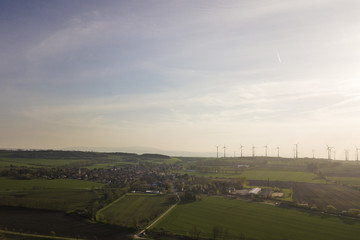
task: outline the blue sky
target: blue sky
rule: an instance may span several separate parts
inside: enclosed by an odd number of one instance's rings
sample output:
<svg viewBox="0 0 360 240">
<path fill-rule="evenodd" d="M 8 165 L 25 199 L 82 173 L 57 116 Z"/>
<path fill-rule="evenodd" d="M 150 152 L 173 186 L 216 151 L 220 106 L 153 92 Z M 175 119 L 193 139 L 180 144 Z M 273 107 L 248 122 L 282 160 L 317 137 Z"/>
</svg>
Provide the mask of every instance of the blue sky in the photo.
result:
<svg viewBox="0 0 360 240">
<path fill-rule="evenodd" d="M 294 143 L 299 143 L 299 156 L 311 156 L 314 148 L 317 156 L 326 156 L 326 143 L 335 147 L 337 158 L 344 158 L 344 149 L 350 149 L 350 156 L 355 156 L 354 147 L 359 146 L 360 94 L 360 16 L 358 12 L 360 5 L 357 1 L 323 0 L 307 1 L 70 1 L 25 1 L 0 1 L 0 112 L 0 148 L 64 148 L 76 146 L 114 148 L 141 146 L 169 150 L 207 152 L 216 151 L 215 146 L 226 144 L 230 155 L 239 153 L 239 144 L 246 145 L 245 152 L 250 155 L 252 145 L 256 145 L 259 156 L 263 154 L 265 144 L 269 144 L 270 155 L 274 155 L 278 144 L 284 156 L 292 156 Z"/>
</svg>

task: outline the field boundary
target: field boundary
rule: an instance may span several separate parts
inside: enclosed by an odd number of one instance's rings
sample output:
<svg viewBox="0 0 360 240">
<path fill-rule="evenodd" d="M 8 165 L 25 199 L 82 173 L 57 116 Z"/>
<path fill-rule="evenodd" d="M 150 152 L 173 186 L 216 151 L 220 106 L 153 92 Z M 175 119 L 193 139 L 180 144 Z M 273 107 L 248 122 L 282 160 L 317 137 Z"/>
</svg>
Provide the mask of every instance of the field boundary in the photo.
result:
<svg viewBox="0 0 360 240">
<path fill-rule="evenodd" d="M 137 195 L 144 196 L 150 196 L 155 194 L 138 193 L 127 193 L 123 195 L 109 204 L 97 211 L 95 217 L 96 221 L 104 222 L 99 220 L 99 215 L 105 210 L 118 202 L 122 199 L 126 197 L 127 196 Z"/>
<path fill-rule="evenodd" d="M 230 239 L 237 239 L 242 234 L 246 235 L 246 239 L 266 239 L 269 233 L 275 235 L 279 233 L 278 238 L 285 239 L 356 239 L 359 233 L 358 222 L 354 221 L 350 218 L 345 219 L 336 215 L 317 213 L 290 208 L 285 209 L 260 203 L 233 200 L 219 197 L 209 196 L 200 201 L 179 205 L 163 219 L 154 226 L 158 229 L 153 236 L 167 232 L 176 235 L 186 236 L 191 233 L 191 229 L 200 230 L 199 234 L 201 238 L 212 239 L 213 227 L 217 226 L 224 231 L 224 235 L 217 238 Z M 310 229 L 315 226 L 316 230 L 314 232 L 305 230 Z M 281 226 L 289 223 L 288 227 L 284 230 Z"/>
<path fill-rule="evenodd" d="M 50 239 L 67 240 L 81 240 L 83 239 L 76 238 L 72 238 L 56 236 L 44 235 L 36 234 L 24 233 L 16 232 L 5 230 L 0 230 L 0 234 L 6 234 L 18 236 L 22 236 L 38 238 Z"/>
<path fill-rule="evenodd" d="M 180 202 L 180 198 L 178 194 L 174 194 L 177 196 L 178 200 L 175 204 L 169 207 L 166 211 L 153 221 L 146 227 L 138 233 L 134 235 L 134 238 L 137 239 L 141 239 L 145 232 L 145 231 L 149 229 L 154 225 L 166 215 L 177 206 Z"/>
<path fill-rule="evenodd" d="M 96 221 L 100 221 L 101 222 L 99 219 L 99 216 L 101 213 L 102 212 L 116 203 L 129 194 L 127 194 L 127 193 L 125 194 L 109 204 L 97 211 L 95 217 Z"/>
</svg>

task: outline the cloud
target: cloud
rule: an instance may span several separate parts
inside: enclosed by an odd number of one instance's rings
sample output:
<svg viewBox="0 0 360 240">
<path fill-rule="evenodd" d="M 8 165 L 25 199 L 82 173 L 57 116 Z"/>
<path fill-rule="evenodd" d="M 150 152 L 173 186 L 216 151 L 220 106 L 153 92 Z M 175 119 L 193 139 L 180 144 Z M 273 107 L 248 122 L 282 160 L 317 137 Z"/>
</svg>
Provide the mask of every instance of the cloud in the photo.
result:
<svg viewBox="0 0 360 240">
<path fill-rule="evenodd" d="M 170 91 L 159 93 L 124 94 L 115 96 L 86 98 L 59 103 L 39 103 L 28 106 L 20 112 L 23 117 L 39 121 L 53 121 L 59 124 L 70 122 L 72 118 L 77 119 L 73 124 L 84 125 L 92 119 L 100 119 L 109 121 L 106 125 L 110 126 L 111 121 L 115 126 L 117 122 L 131 122 L 142 124 L 147 122 L 159 125 L 171 122 L 194 123 L 212 123 L 221 122 L 233 123 L 237 122 L 250 123 L 255 120 L 268 122 L 287 121 L 321 120 L 330 117 L 337 119 L 343 118 L 337 115 L 339 111 L 333 112 L 334 107 L 339 110 L 341 106 L 348 106 L 340 110 L 349 114 L 353 113 L 358 100 L 357 96 L 345 96 L 343 92 L 337 89 L 338 85 L 334 83 L 314 81 L 288 81 L 243 83 L 242 82 L 221 88 L 221 82 L 214 86 L 212 90 L 207 89 L 203 92 L 190 84 Z M 326 83 L 328 87 L 324 87 Z"/>
<path fill-rule="evenodd" d="M 38 129 L 46 143 L 46 135 L 60 134 L 65 139 L 76 131 L 77 141 L 88 141 L 90 135 L 109 144 L 118 142 L 118 135 L 129 141 L 155 144 L 151 139 L 155 136 L 160 139 L 156 144 L 170 143 L 174 146 L 215 145 L 210 141 L 237 142 L 240 135 L 251 144 L 257 141 L 270 141 L 288 142 L 295 138 L 305 141 L 307 136 L 319 135 L 319 141 L 327 141 L 327 128 L 340 129 L 345 122 L 349 124 L 343 128 L 352 128 L 360 118 L 357 108 L 360 88 L 358 64 L 360 48 L 356 46 L 358 13 L 342 1 L 274 1 L 265 4 L 257 1 L 210 1 L 194 2 L 182 1 L 130 2 L 113 2 L 109 5 L 93 6 L 69 12 L 55 24 L 43 25 L 38 29 L 35 23 L 26 27 L 37 31 L 31 41 L 21 40 L 18 46 L 8 45 L 5 40 L 0 40 L 6 50 L 1 60 L 0 108 L 7 116 L 2 118 L 2 125 L 9 129 L 20 129 L 32 136 Z M 22 28 L 13 26 L 17 32 L 22 32 Z M 16 135 L 21 138 L 21 130 Z M 276 135 L 276 140 L 270 139 Z"/>
</svg>

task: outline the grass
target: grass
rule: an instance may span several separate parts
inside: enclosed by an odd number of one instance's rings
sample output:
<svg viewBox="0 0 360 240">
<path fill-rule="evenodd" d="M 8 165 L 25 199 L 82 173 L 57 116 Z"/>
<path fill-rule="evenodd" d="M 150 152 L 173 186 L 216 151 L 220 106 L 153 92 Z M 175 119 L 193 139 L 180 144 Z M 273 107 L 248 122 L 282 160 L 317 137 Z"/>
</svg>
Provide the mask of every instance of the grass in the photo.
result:
<svg viewBox="0 0 360 240">
<path fill-rule="evenodd" d="M 130 227 L 134 228 L 144 226 L 148 224 L 168 208 L 172 204 L 169 202 L 169 198 L 175 195 L 163 195 L 141 194 L 127 194 L 116 201 L 102 209 L 98 211 L 97 215 L 97 219 L 103 222 L 126 227 Z"/>
<path fill-rule="evenodd" d="M 250 180 L 261 180 L 280 181 L 305 182 L 314 183 L 326 183 L 326 181 L 322 179 L 319 179 L 315 174 L 308 172 L 295 171 L 277 170 L 247 170 L 249 171 L 245 171 L 240 175 L 245 177 Z"/>
<path fill-rule="evenodd" d="M 231 173 L 213 173 L 193 172 L 183 171 L 182 174 L 185 174 L 198 176 L 218 178 L 228 178 L 245 177 L 249 180 L 260 180 L 281 181 L 303 182 L 314 183 L 326 183 L 326 181 L 317 177 L 315 174 L 309 172 L 285 170 L 275 170 L 257 169 L 255 170 L 246 170 L 237 174 Z"/>
<path fill-rule="evenodd" d="M 85 208 L 95 199 L 99 198 L 99 194 L 90 190 L 93 189 L 101 188 L 104 184 L 87 181 L 65 179 L 47 180 L 43 179 L 23 180 L 19 180 L 4 178 L 0 178 L 0 204 L 6 206 L 14 206 L 34 208 L 67 211 L 72 211 Z"/>
<path fill-rule="evenodd" d="M 352 188 L 340 185 L 328 184 L 317 184 L 301 183 L 297 183 L 293 185 L 293 201 L 300 203 L 306 203 L 310 205 L 310 206 L 314 205 L 320 209 L 324 209 L 328 205 L 332 205 L 339 210 L 347 210 L 353 208 L 360 208 L 360 191 Z"/>
<path fill-rule="evenodd" d="M 88 181 L 68 179 L 57 179 L 49 180 L 43 179 L 21 180 L 5 178 L 0 178 L 0 192 L 19 191 L 39 190 L 52 189 L 74 189 L 89 190 L 93 188 L 101 188 L 105 184 Z"/>
<path fill-rule="evenodd" d="M 281 189 L 281 192 L 285 194 L 284 195 L 282 198 L 278 198 L 284 201 L 287 201 L 292 202 L 293 200 L 292 195 L 293 197 L 293 190 L 291 189 L 283 189 L 285 188 Z"/>
<path fill-rule="evenodd" d="M 5 206 L 22 207 L 42 209 L 53 210 L 66 211 L 70 212 L 79 209 L 84 209 L 91 204 L 94 199 L 97 199 L 101 196 L 95 192 L 91 191 L 81 190 L 58 190 L 56 191 L 43 190 L 39 191 L 33 191 L 24 193 L 24 192 L 8 194 L 0 194 L 0 204 Z"/>
<path fill-rule="evenodd" d="M 237 200 L 231 200 L 218 197 L 207 197 L 203 200 L 187 204 L 180 204 L 166 216 L 155 225 L 155 229 L 162 229 L 178 235 L 188 235 L 195 226 L 201 231 L 200 237 L 207 238 L 213 238 L 213 228 L 216 226 L 223 229 L 224 239 L 239 239 L 242 234 L 248 239 L 267 239 L 271 240 L 290 239 L 294 240 L 313 239 L 319 240 L 358 239 L 360 232 L 360 225 L 359 221 L 353 220 L 345 220 L 328 215 L 314 214 L 298 210 L 281 208 L 258 203 L 248 202 Z"/>
<path fill-rule="evenodd" d="M 358 177 L 327 177 L 329 180 L 337 182 L 341 184 L 343 184 L 355 186 L 360 186 L 360 178 Z"/>
<path fill-rule="evenodd" d="M 0 167 L 7 167 L 11 165 L 15 166 L 36 167 L 56 167 L 68 165 L 74 163 L 82 164 L 86 162 L 86 160 L 78 159 L 43 159 L 23 158 L 16 158 L 0 157 Z"/>
<path fill-rule="evenodd" d="M 73 151 L 0 151 L 0 167 L 10 167 L 10 166 L 38 168 L 43 167 L 67 167 L 71 166 L 80 167 L 85 167 L 90 169 L 99 168 L 109 168 L 120 165 L 131 165 L 141 163 L 168 164 L 172 164 L 181 160 L 173 157 L 167 158 L 163 158 L 155 156 L 145 157 L 135 154 L 124 154 L 102 153 Z"/>
</svg>

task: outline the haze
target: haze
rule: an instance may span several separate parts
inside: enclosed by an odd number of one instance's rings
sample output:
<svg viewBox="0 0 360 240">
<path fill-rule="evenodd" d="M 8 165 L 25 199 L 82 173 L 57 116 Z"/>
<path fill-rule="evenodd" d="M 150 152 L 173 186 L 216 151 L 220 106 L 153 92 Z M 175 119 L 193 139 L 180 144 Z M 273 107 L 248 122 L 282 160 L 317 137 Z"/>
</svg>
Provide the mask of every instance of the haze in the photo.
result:
<svg viewBox="0 0 360 240">
<path fill-rule="evenodd" d="M 344 159 L 344 149 L 350 149 L 350 158 L 354 159 L 356 145 L 360 146 L 359 132 L 360 74 L 360 18 L 358 1 L 323 0 L 307 1 L 162 1 L 3 1 L 0 10 L 0 148 L 14 148 L 61 149 L 72 147 L 120 148 L 139 146 L 164 150 L 180 150 L 196 152 L 216 152 L 215 146 L 227 144 L 229 155 L 238 154 L 240 144 L 245 145 L 244 154 L 251 155 L 251 145 L 257 146 L 258 155 L 264 155 L 264 145 L 269 144 L 269 155 L 275 155 L 278 145 L 283 156 L 292 156 L 294 144 L 299 143 L 299 157 L 311 157 L 314 148 L 317 157 L 327 157 L 326 144 L 335 147 L 338 159 Z"/>
</svg>

